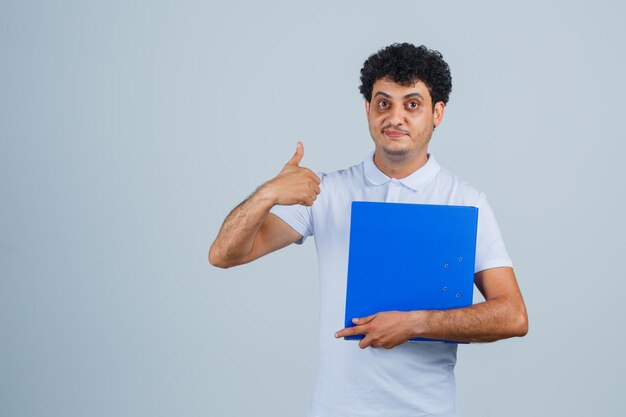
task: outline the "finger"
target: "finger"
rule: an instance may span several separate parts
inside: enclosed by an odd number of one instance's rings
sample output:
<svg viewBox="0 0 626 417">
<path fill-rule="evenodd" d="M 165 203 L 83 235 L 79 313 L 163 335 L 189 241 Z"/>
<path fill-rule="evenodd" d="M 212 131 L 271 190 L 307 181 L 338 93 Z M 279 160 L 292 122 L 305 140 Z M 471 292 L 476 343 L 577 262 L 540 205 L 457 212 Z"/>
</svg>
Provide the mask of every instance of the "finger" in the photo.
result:
<svg viewBox="0 0 626 417">
<path fill-rule="evenodd" d="M 319 193 L 319 192 L 316 191 L 313 185 L 309 184 L 309 188 L 307 192 L 308 196 L 310 197 L 314 200 L 316 200 Z"/>
<path fill-rule="evenodd" d="M 321 184 L 321 181 L 318 175 L 310 169 L 308 168 L 303 168 L 310 174 L 310 178 L 317 184 Z"/>
<path fill-rule="evenodd" d="M 306 206 L 312 206 L 314 202 L 314 200 L 310 195 L 306 195 L 302 197 L 300 201 L 300 204 Z"/>
<path fill-rule="evenodd" d="M 317 193 L 311 190 L 309 190 L 307 196 L 310 200 L 312 204 L 317 198 Z"/>
<path fill-rule="evenodd" d="M 354 326 L 356 327 L 351 327 L 342 329 L 339 331 L 335 333 L 335 337 L 338 338 L 355 335 L 361 334 L 365 334 L 364 331 L 365 329 L 361 326 Z"/>
<path fill-rule="evenodd" d="M 291 159 L 286 164 L 291 165 L 298 166 L 302 159 L 303 158 L 304 150 L 302 142 L 297 142 L 297 148 L 295 153 Z"/>
<path fill-rule="evenodd" d="M 315 183 L 309 183 L 309 187 L 313 193 L 314 192 L 317 195 L 321 193 L 321 190 L 319 186 Z"/>
<path fill-rule="evenodd" d="M 365 336 L 359 343 L 359 347 L 362 349 L 364 349 L 370 346 L 374 348 L 375 347 L 373 344 L 373 338 Z"/>
<path fill-rule="evenodd" d="M 372 314 L 372 315 L 361 318 L 353 318 L 352 322 L 356 324 L 361 325 L 365 324 L 369 322 L 375 318 L 377 314 Z"/>
</svg>

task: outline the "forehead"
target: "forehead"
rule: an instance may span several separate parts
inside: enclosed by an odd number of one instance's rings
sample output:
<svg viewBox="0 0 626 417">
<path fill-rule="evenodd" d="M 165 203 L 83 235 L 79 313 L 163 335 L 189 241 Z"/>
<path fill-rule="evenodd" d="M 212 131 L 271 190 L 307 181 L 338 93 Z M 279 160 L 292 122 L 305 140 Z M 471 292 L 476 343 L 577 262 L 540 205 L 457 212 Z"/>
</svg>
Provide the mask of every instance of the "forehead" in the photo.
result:
<svg viewBox="0 0 626 417">
<path fill-rule="evenodd" d="M 425 83 L 420 80 L 415 80 L 412 84 L 404 85 L 400 84 L 388 78 L 383 78 L 377 80 L 374 84 L 372 90 L 372 99 L 379 93 L 382 93 L 392 98 L 402 99 L 405 96 L 417 93 L 424 98 L 424 100 L 430 101 L 431 99 L 429 90 Z"/>
</svg>

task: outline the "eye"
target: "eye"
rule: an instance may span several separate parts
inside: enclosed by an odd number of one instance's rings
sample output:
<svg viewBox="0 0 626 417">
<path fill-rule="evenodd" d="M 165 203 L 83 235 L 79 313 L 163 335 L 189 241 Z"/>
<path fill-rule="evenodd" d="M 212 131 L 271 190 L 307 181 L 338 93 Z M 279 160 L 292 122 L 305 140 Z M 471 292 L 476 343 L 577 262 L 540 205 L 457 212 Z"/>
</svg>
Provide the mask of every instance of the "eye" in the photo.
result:
<svg viewBox="0 0 626 417">
<path fill-rule="evenodd" d="M 407 103 L 407 107 L 411 109 L 417 109 L 419 106 L 419 102 L 415 101 L 411 101 Z"/>
<path fill-rule="evenodd" d="M 378 107 L 382 109 L 388 108 L 390 104 L 389 103 L 388 101 L 384 100 L 383 100 L 378 103 Z"/>
</svg>

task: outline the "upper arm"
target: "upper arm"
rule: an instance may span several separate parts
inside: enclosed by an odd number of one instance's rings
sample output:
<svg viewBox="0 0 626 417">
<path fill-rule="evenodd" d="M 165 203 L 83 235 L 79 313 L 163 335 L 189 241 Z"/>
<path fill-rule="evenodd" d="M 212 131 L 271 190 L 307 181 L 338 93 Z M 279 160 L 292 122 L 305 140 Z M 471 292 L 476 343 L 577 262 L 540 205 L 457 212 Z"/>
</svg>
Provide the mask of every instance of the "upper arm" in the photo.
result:
<svg viewBox="0 0 626 417">
<path fill-rule="evenodd" d="M 487 300 L 488 300 L 498 297 L 521 297 L 521 293 L 519 289 L 513 268 L 509 267 L 498 267 L 483 270 L 476 273 L 474 279 L 476 285 L 485 298 Z"/>
<path fill-rule="evenodd" d="M 303 237 L 284 221 L 273 213 L 269 213 L 264 222 L 261 226 L 257 233 L 250 253 L 240 260 L 240 264 L 247 263 L 257 259 L 272 252 L 285 247 L 302 239 Z"/>
</svg>

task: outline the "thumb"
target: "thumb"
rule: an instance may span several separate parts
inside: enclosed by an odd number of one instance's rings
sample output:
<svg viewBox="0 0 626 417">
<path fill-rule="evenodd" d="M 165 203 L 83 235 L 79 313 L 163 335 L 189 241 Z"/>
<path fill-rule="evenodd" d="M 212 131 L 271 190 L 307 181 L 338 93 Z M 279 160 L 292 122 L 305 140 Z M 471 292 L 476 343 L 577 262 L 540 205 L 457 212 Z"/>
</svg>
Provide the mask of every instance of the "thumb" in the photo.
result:
<svg viewBox="0 0 626 417">
<path fill-rule="evenodd" d="M 287 164 L 298 166 L 303 157 L 304 153 L 304 148 L 302 142 L 297 142 L 297 148 L 295 153 L 291 159 L 289 160 Z"/>
</svg>

